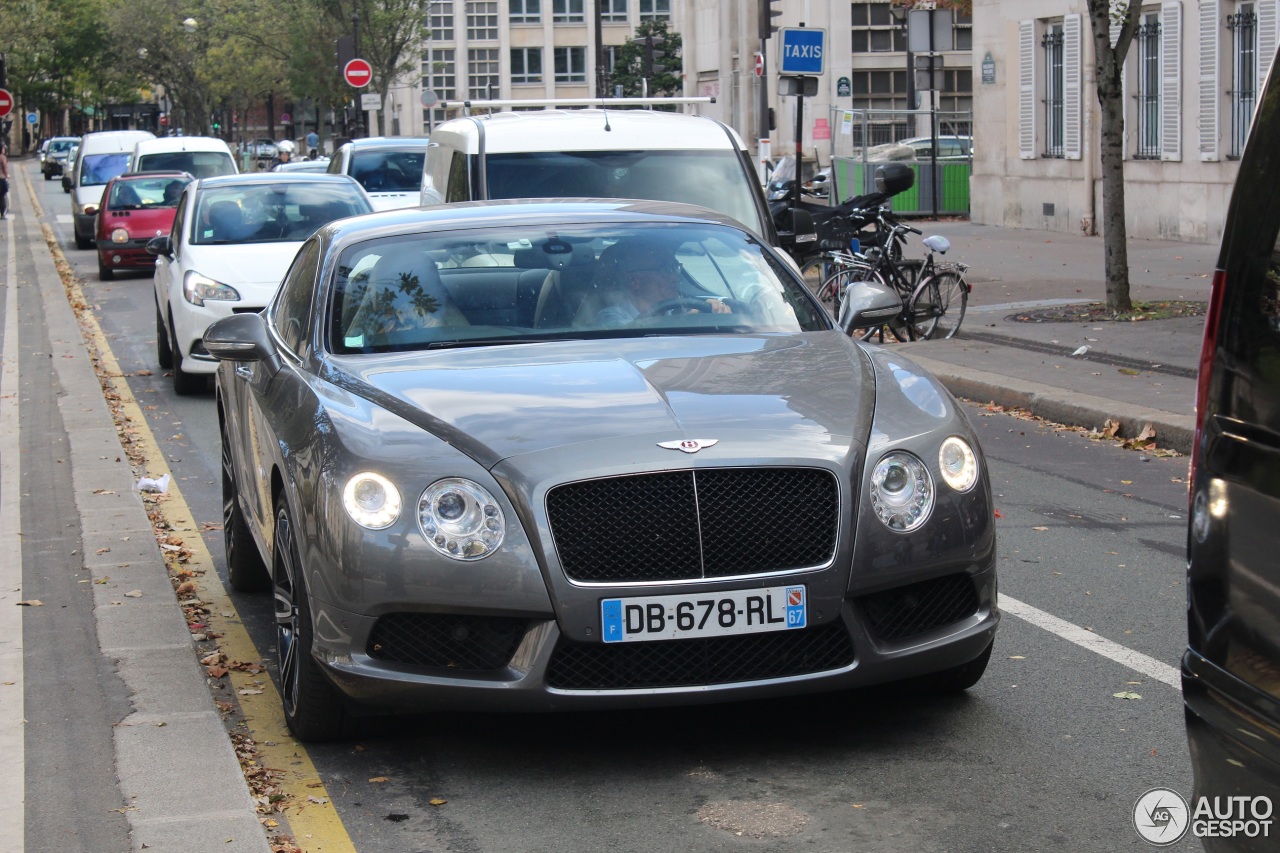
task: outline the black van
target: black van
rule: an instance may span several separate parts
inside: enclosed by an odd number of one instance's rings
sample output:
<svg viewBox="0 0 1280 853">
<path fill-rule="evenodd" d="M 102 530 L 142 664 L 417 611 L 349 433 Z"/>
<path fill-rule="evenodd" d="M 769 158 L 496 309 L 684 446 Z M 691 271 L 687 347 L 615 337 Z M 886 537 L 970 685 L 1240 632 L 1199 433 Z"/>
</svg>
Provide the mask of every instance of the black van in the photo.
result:
<svg viewBox="0 0 1280 853">
<path fill-rule="evenodd" d="M 1222 809 L 1227 797 L 1269 798 L 1278 813 L 1267 816 L 1280 825 L 1280 57 L 1259 102 L 1228 212 L 1206 323 L 1197 397 L 1197 429 L 1192 462 L 1192 504 L 1188 540 L 1188 647 L 1181 664 L 1188 735 L 1195 776 L 1195 797 L 1215 798 Z M 1274 824 L 1269 837 L 1202 838 L 1208 850 L 1280 850 Z"/>
</svg>

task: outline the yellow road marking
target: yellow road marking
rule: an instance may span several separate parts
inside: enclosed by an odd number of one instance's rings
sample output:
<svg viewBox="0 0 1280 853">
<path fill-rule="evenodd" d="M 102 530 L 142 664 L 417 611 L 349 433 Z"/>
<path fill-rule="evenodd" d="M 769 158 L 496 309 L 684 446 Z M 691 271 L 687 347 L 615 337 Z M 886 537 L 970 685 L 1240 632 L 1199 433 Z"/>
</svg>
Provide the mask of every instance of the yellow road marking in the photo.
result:
<svg viewBox="0 0 1280 853">
<path fill-rule="evenodd" d="M 233 698 L 239 701 L 250 737 L 255 741 L 262 766 L 276 771 L 280 789 L 290 797 L 286 820 L 298 846 L 308 853 L 357 853 L 355 848 L 305 747 L 288 733 L 278 691 L 267 672 L 256 675 L 232 669 L 229 673 Z M 231 662 L 257 663 L 262 659 L 218 577 L 210 553 L 175 480 L 171 477 L 167 498 L 161 505 L 164 516 L 176 533 L 183 534 L 183 546 L 192 551 L 191 568 L 204 571 L 199 580 L 201 600 L 207 605 L 209 630 L 221 636 L 219 647 Z M 132 441 L 147 461 L 147 476 L 161 476 L 168 468 L 162 453 L 93 313 L 89 311 L 78 312 L 83 332 L 96 347 L 105 379 L 113 387 L 121 413 L 134 428 Z M 86 305 L 79 282 L 72 278 L 67 286 L 73 305 Z M 56 261 L 67 262 L 47 224 L 42 226 Z M 242 696 L 241 690 L 262 691 Z"/>
</svg>

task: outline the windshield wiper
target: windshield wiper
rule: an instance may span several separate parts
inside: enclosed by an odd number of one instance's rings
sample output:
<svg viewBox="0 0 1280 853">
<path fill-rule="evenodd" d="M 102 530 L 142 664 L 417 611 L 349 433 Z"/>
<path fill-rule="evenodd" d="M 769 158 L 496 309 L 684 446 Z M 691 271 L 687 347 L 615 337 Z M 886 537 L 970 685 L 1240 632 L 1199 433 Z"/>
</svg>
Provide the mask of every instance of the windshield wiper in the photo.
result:
<svg viewBox="0 0 1280 853">
<path fill-rule="evenodd" d="M 426 345 L 425 349 L 435 349 L 458 348 L 474 346 L 494 346 L 528 344 L 572 340 L 572 338 L 540 337 L 533 338 L 482 338 L 433 341 Z"/>
</svg>

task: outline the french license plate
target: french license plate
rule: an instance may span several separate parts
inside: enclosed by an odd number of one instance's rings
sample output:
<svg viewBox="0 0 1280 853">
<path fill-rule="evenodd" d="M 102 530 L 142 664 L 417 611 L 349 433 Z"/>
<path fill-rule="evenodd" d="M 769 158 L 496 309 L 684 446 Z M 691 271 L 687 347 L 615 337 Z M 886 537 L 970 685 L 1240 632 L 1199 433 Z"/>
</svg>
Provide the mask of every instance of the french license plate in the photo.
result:
<svg viewBox="0 0 1280 853">
<path fill-rule="evenodd" d="M 665 640 L 734 635 L 804 628 L 807 623 L 806 586 L 798 585 L 758 589 L 643 597 L 606 599 L 601 602 L 602 635 L 605 643 Z"/>
</svg>

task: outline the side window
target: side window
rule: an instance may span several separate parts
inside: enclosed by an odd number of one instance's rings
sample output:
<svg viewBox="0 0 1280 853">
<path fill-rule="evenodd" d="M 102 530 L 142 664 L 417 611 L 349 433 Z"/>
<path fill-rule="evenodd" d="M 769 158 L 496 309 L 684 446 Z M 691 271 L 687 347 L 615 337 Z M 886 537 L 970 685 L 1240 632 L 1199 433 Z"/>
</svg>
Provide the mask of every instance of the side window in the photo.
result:
<svg viewBox="0 0 1280 853">
<path fill-rule="evenodd" d="M 469 185 L 467 170 L 467 157 L 461 152 L 455 151 L 451 160 L 448 181 L 448 186 L 445 201 L 450 202 L 472 200 Z"/>
<path fill-rule="evenodd" d="M 306 340 L 310 308 L 317 278 L 320 256 L 319 239 L 312 239 L 300 250 L 286 276 L 270 313 L 270 319 L 286 346 L 296 354 L 301 354 Z"/>
<path fill-rule="evenodd" d="M 184 193 L 178 204 L 178 210 L 175 216 L 171 230 L 170 239 L 172 249 L 176 252 L 181 244 L 182 240 L 183 229 L 186 223 L 186 217 L 185 212 L 187 205 L 187 195 Z"/>
<path fill-rule="evenodd" d="M 330 174 L 343 174 L 343 158 L 341 152 L 336 152 L 330 161 L 326 170 Z"/>
</svg>

